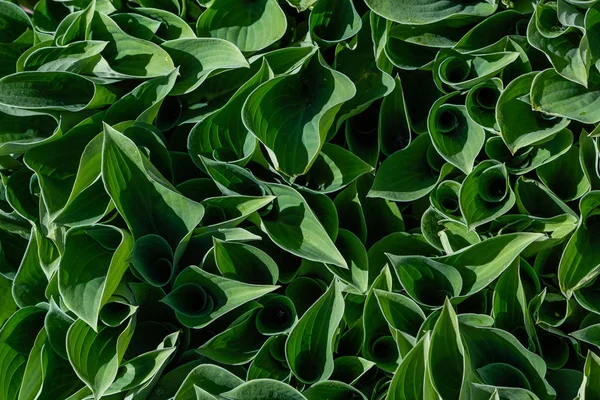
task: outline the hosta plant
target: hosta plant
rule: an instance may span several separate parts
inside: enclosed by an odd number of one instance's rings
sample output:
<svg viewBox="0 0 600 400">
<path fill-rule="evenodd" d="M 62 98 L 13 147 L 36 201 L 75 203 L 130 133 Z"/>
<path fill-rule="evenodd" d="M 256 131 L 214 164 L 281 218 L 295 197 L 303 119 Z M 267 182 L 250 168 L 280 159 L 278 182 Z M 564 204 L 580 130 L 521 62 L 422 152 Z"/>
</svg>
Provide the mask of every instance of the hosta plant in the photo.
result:
<svg viewBox="0 0 600 400">
<path fill-rule="evenodd" d="M 599 400 L 600 393 L 600 0 L 0 0 L 0 400 Z"/>
</svg>

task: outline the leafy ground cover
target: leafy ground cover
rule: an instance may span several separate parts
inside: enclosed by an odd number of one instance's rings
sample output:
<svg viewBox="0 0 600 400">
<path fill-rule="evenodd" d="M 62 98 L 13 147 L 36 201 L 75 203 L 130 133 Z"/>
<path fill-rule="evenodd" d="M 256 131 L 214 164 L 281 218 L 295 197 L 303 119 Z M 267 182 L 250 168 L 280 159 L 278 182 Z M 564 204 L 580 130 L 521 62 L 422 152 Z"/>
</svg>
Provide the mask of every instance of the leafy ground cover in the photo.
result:
<svg viewBox="0 0 600 400">
<path fill-rule="evenodd" d="M 600 1 L 452 0 L 71 0 L 0 1 L 0 400 L 168 399 L 183 400 L 600 400 L 600 124 Z"/>
</svg>

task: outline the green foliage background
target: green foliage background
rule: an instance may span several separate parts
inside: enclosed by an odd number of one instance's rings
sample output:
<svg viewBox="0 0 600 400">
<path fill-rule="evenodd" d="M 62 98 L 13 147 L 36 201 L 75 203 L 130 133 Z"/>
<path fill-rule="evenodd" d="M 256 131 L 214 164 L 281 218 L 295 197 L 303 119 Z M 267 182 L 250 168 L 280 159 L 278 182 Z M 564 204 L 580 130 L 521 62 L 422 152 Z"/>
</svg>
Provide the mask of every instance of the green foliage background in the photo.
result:
<svg viewBox="0 0 600 400">
<path fill-rule="evenodd" d="M 70 0 L 0 1 L 0 400 L 169 399 L 228 400 L 600 400 L 600 124 L 600 1 L 594 0 L 468 0 Z"/>
</svg>

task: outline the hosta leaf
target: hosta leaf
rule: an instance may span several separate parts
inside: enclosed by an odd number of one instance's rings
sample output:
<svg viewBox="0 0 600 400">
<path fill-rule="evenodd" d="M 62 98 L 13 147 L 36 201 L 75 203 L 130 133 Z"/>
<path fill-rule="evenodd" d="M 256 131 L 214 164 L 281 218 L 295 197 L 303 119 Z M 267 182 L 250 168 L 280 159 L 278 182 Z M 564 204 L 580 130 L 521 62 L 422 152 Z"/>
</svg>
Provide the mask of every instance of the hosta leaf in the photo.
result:
<svg viewBox="0 0 600 400">
<path fill-rule="evenodd" d="M 480 22 L 465 34 L 464 34 L 460 40 L 453 48 L 459 52 L 470 52 L 485 48 L 497 42 L 506 36 L 514 33 L 518 22 L 524 19 L 525 15 L 518 11 L 513 9 L 507 9 L 489 16 Z"/>
<path fill-rule="evenodd" d="M 276 184 L 269 184 L 269 189 L 276 198 L 273 202 L 273 208 L 269 213 L 261 217 L 261 228 L 277 246 L 295 255 L 312 261 L 329 263 L 344 268 L 348 268 L 347 263 L 328 235 L 324 228 L 300 193 L 289 187 Z"/>
<path fill-rule="evenodd" d="M 455 90 L 460 90 L 469 89 L 497 74 L 519 57 L 519 53 L 515 52 L 502 52 L 477 55 L 465 55 L 449 49 L 442 49 L 436 56 L 433 67 L 434 71 L 434 77 L 441 90 L 449 87 Z"/>
<path fill-rule="evenodd" d="M 367 110 L 377 111 L 375 107 L 368 107 L 377 100 L 388 95 L 394 88 L 395 82 L 390 74 L 392 66 L 387 63 L 383 65 L 373 52 L 373 48 L 376 44 L 372 33 L 376 27 L 371 25 L 371 18 L 376 19 L 372 13 L 366 13 L 362 18 L 362 28 L 349 44 L 338 44 L 334 65 L 335 69 L 350 78 L 356 89 L 355 94 L 347 101 L 341 107 L 334 126 L 332 126 L 328 134 L 329 138 L 333 137 L 347 119 L 354 116 L 361 122 L 363 127 L 362 131 L 367 131 L 363 128 L 369 125 L 376 129 L 375 121 L 368 122 L 363 120 L 357 115 Z"/>
<path fill-rule="evenodd" d="M 579 393 L 578 399 L 583 400 L 589 399 L 593 400 L 598 398 L 598 382 L 597 378 L 600 373 L 600 358 L 593 352 L 589 351 L 585 362 L 584 371 L 584 377 L 578 395 Z"/>
<path fill-rule="evenodd" d="M 461 323 L 460 330 L 465 344 L 465 348 L 471 356 L 469 360 L 469 368 L 480 377 L 484 384 L 503 387 L 509 386 L 529 390 L 541 399 L 553 399 L 556 393 L 545 380 L 546 366 L 541 357 L 529 351 L 520 344 L 515 337 L 504 331 L 495 328 L 483 327 L 477 327 Z"/>
<path fill-rule="evenodd" d="M 339 146 L 329 143 L 325 143 L 314 163 L 311 167 L 307 176 L 307 188 L 323 193 L 328 193 L 336 191 L 346 186 L 359 177 L 373 170 L 371 166 L 360 159 L 350 152 Z"/>
<path fill-rule="evenodd" d="M 403 359 L 395 372 L 390 385 L 388 397 L 391 400 L 412 400 L 431 399 L 432 391 L 431 384 L 426 372 L 430 342 L 430 334 L 425 334 Z"/>
<path fill-rule="evenodd" d="M 46 331 L 42 329 L 39 333 L 29 356 L 27 364 L 24 372 L 23 379 L 19 393 L 19 400 L 26 400 L 40 398 L 50 398 L 54 396 L 61 398 L 65 398 L 81 387 L 82 385 L 69 362 L 55 353 L 49 343 Z"/>
<path fill-rule="evenodd" d="M 120 13 L 114 14 L 111 17 L 126 34 L 145 40 L 151 40 L 161 26 L 160 22 L 144 15 L 131 13 Z"/>
<path fill-rule="evenodd" d="M 290 298 L 282 295 L 273 294 L 265 296 L 261 301 L 262 307 L 258 312 L 256 318 L 256 325 L 257 329 L 261 334 L 269 336 L 287 332 L 297 321 L 297 313 L 294 304 Z"/>
<path fill-rule="evenodd" d="M 237 387 L 243 383 L 241 379 L 230 372 L 218 366 L 210 364 L 202 364 L 194 368 L 188 373 L 174 397 L 175 400 L 197 400 L 195 388 L 200 388 L 206 393 L 217 396 L 223 393 L 231 390 Z"/>
<path fill-rule="evenodd" d="M 198 20 L 196 30 L 199 37 L 208 36 L 227 40 L 234 44 L 243 52 L 253 52 L 261 50 L 280 39 L 285 33 L 287 26 L 286 16 L 275 0 L 246 1 L 240 5 L 240 1 L 229 0 L 214 0 Z"/>
<path fill-rule="evenodd" d="M 564 201 L 570 201 L 578 199 L 590 190 L 590 184 L 579 162 L 579 149 L 572 147 L 569 150 L 554 160 L 537 168 L 537 174 L 541 181 L 560 198 Z"/>
<path fill-rule="evenodd" d="M 556 72 L 565 78 L 580 85 L 587 86 L 588 76 L 590 65 L 588 51 L 589 53 L 589 45 L 586 38 L 577 29 L 570 29 L 555 37 L 545 37 L 535 24 L 536 18 L 531 18 L 527 30 L 527 35 L 528 41 L 531 45 L 539 50 L 544 52 L 552 64 Z"/>
<path fill-rule="evenodd" d="M 575 216 L 574 211 L 570 208 L 546 187 L 537 181 L 529 179 L 520 176 L 515 185 L 515 191 L 517 199 L 517 205 L 520 211 L 523 213 L 541 217 L 552 217 L 567 213 Z"/>
<path fill-rule="evenodd" d="M 24 115 L 20 116 L 7 113 L 3 106 L 0 110 L 0 155 L 7 155 L 13 153 L 24 153 L 27 149 L 43 143 L 57 134 L 58 122 L 52 117 L 48 115 L 38 115 L 34 118 L 28 118 Z"/>
<path fill-rule="evenodd" d="M 269 379 L 257 379 L 242 384 L 230 391 L 225 393 L 222 395 L 225 399 L 236 400 L 308 400 L 302 394 L 292 387 L 282 382 Z"/>
<path fill-rule="evenodd" d="M 499 131 L 495 116 L 495 108 L 503 87 L 502 81 L 496 78 L 492 78 L 475 86 L 469 90 L 465 103 L 467 112 L 473 121 L 489 131 Z"/>
<path fill-rule="evenodd" d="M 260 85 L 273 77 L 273 73 L 266 61 L 264 61 L 259 71 L 238 90 L 222 108 L 196 124 L 190 133 L 188 140 L 188 148 L 193 160 L 197 163 L 197 154 L 206 157 L 214 157 L 220 161 L 238 161 L 243 165 L 254 151 L 256 147 L 256 138 L 248 132 L 242 121 L 241 112 L 243 104 L 250 93 Z"/>
<path fill-rule="evenodd" d="M 120 367 L 115 380 L 107 390 L 107 395 L 126 391 L 142 385 L 154 377 L 165 364 L 176 349 L 175 347 L 167 347 L 145 353 L 126 362 Z"/>
<path fill-rule="evenodd" d="M 276 198 L 273 196 L 223 196 L 221 197 L 213 197 L 205 199 L 201 202 L 205 209 L 205 213 L 201 221 L 202 228 L 198 228 L 197 232 L 204 230 L 212 230 L 220 228 L 231 228 L 238 225 L 255 212 L 269 205 Z"/>
<path fill-rule="evenodd" d="M 549 140 L 534 146 L 520 150 L 513 154 L 508 150 L 501 137 L 494 137 L 490 138 L 486 141 L 485 150 L 487 155 L 491 158 L 506 164 L 507 171 L 512 174 L 518 175 L 522 175 L 532 171 L 541 166 L 552 161 L 566 152 L 567 152 L 573 143 L 573 135 L 571 131 L 567 129 L 563 129 L 556 134 Z"/>
<path fill-rule="evenodd" d="M 458 270 L 463 279 L 463 286 L 461 291 L 461 295 L 470 295 L 484 288 L 501 274 L 526 247 L 543 236 L 543 234 L 533 233 L 513 233 L 498 236 L 488 239 L 465 248 L 453 254 L 437 258 L 436 260 L 442 263 L 452 266 Z"/>
<path fill-rule="evenodd" d="M 335 115 L 343 103 L 353 97 L 356 93 L 354 85 L 346 76 L 327 67 L 319 53 L 312 56 L 299 72 L 290 75 L 278 77 L 259 86 L 247 99 L 242 110 L 242 117 L 245 125 L 269 151 L 269 156 L 276 169 L 292 177 L 306 173 L 315 160 L 325 140 L 327 132 L 333 123 Z"/>
<path fill-rule="evenodd" d="M 500 130 L 501 135 L 509 150 L 514 154 L 518 150 L 522 148 L 542 141 L 550 137 L 555 133 L 566 127 L 569 123 L 569 120 L 565 118 L 553 118 L 532 110 L 531 105 L 521 99 L 522 96 L 527 96 L 532 88 L 532 84 L 538 73 L 530 73 L 521 76 L 512 81 L 501 94 L 496 107 L 496 117 Z M 513 118 L 514 115 L 519 115 L 518 119 Z"/>
<path fill-rule="evenodd" d="M 233 279 L 244 282 L 258 284 L 274 284 L 278 281 L 279 271 L 277 265 L 273 259 L 267 254 L 261 250 L 252 246 L 241 243 L 227 242 L 214 238 L 214 251 L 216 264 L 220 272 L 224 277 Z"/>
<path fill-rule="evenodd" d="M 439 154 L 447 161 L 458 168 L 466 174 L 470 173 L 473 167 L 475 159 L 481 150 L 485 140 L 485 134 L 483 129 L 474 122 L 468 114 L 466 107 L 452 105 L 447 103 L 453 96 L 452 94 L 441 98 L 433 104 L 428 120 L 428 130 L 431 138 L 431 142 Z"/>
<path fill-rule="evenodd" d="M 66 340 L 67 352 L 71 365 L 79 377 L 92 391 L 95 397 L 101 397 L 109 388 L 111 384 L 117 376 L 120 363 L 133 333 L 135 323 L 132 319 L 125 327 L 117 328 L 100 327 L 96 332 L 82 320 L 77 320 L 69 329 Z"/>
<path fill-rule="evenodd" d="M 286 335 L 271 336 L 263 345 L 254 358 L 248 369 L 247 380 L 254 380 L 263 378 L 268 379 L 285 380 L 291 375 L 285 359 L 285 345 Z"/>
<path fill-rule="evenodd" d="M 468 227 L 472 229 L 493 220 L 509 211 L 515 203 L 515 195 L 511 188 L 508 178 L 508 174 L 504 165 L 492 160 L 486 160 L 478 165 L 467 177 L 462 184 L 459 195 L 459 201 L 461 212 L 464 217 Z"/>
<path fill-rule="evenodd" d="M 360 16 L 357 12 L 351 0 L 337 0 L 328 2 L 317 2 L 311 11 L 309 22 L 310 31 L 316 41 L 321 41 L 327 44 L 331 44 L 349 39 L 353 36 L 361 29 L 362 23 Z"/>
<path fill-rule="evenodd" d="M 298 322 L 291 331 L 285 346 L 286 357 L 293 373 L 300 381 L 310 383 L 329 378 L 333 371 L 333 365 L 332 342 L 333 336 L 341 320 L 344 309 L 344 305 L 339 282 L 335 279 L 327 291 L 314 303 Z M 306 332 L 312 332 L 308 336 Z"/>
<path fill-rule="evenodd" d="M 107 42 L 97 41 L 81 41 L 71 43 L 64 47 L 53 46 L 40 48 L 32 52 L 25 60 L 23 67 L 23 71 L 31 71 L 48 72 L 55 71 L 78 72 L 85 68 L 88 63 L 91 62 L 93 57 L 101 53 L 107 45 Z"/>
<path fill-rule="evenodd" d="M 488 16 L 494 12 L 497 6 L 497 2 L 475 2 L 466 4 L 456 1 L 443 2 L 419 0 L 408 0 L 397 4 L 381 0 L 370 0 L 366 3 L 374 12 L 384 17 L 393 21 L 405 24 L 416 25 L 431 23 L 453 17 Z"/>
<path fill-rule="evenodd" d="M 558 271 L 558 276 L 560 287 L 564 294 L 569 297 L 575 290 L 581 287 L 598 275 L 600 264 L 600 255 L 596 247 L 591 244 L 597 234 L 600 206 L 600 192 L 594 191 L 584 196 L 580 202 L 580 207 L 581 217 L 578 228 L 570 239 L 565 248 L 561 259 Z"/>
<path fill-rule="evenodd" d="M 185 38 L 165 42 L 161 45 L 172 58 L 175 65 L 179 66 L 179 72 L 181 77 L 175 85 L 171 92 L 171 95 L 180 95 L 188 93 L 199 87 L 210 74 L 218 70 L 236 68 L 248 67 L 248 63 L 242 54 L 236 46 L 225 40 L 213 38 Z"/>
<path fill-rule="evenodd" d="M 396 77 L 394 91 L 384 98 L 381 105 L 378 123 L 378 132 L 381 151 L 386 155 L 389 156 L 398 150 L 401 150 L 410 144 L 412 137 L 410 116 L 406 107 L 405 97 L 400 77 Z"/>
<path fill-rule="evenodd" d="M 308 400 L 315 400 L 325 398 L 333 400 L 340 400 L 348 398 L 352 398 L 366 400 L 365 395 L 355 388 L 343 382 L 331 381 L 320 381 L 309 388 L 302 393 Z"/>
<path fill-rule="evenodd" d="M 251 361 L 261 348 L 267 337 L 262 335 L 257 328 L 256 311 L 250 311 L 244 316 L 242 321 L 238 323 L 219 334 L 214 336 L 196 350 L 200 354 L 218 362 L 229 365 L 240 365 Z"/>
<path fill-rule="evenodd" d="M 174 309 L 179 320 L 186 326 L 198 329 L 212 323 L 215 319 L 236 308 L 250 301 L 278 288 L 278 286 L 266 285 L 255 285 L 243 283 L 206 272 L 194 266 L 189 266 L 177 276 L 173 285 L 173 289 L 162 301 Z"/>
<path fill-rule="evenodd" d="M 153 234 L 149 234 L 136 239 L 131 262 L 134 269 L 145 281 L 155 286 L 164 286 L 170 281 L 174 272 L 173 264 L 173 251 L 168 243 L 160 236 Z"/>
<path fill-rule="evenodd" d="M 44 294 L 48 281 L 43 269 L 39 258 L 37 236 L 36 232 L 32 231 L 29 242 L 18 271 L 14 278 L 12 288 L 12 296 L 15 302 L 21 308 L 27 306 L 32 306 L 41 302 L 45 302 L 46 298 Z"/>
<path fill-rule="evenodd" d="M 436 391 L 440 396 L 452 398 L 458 398 L 460 395 L 466 368 L 465 363 L 465 350 L 460 335 L 457 317 L 449 301 L 446 301 L 431 334 L 431 340 L 429 346 L 428 365 L 432 381 Z"/>
<path fill-rule="evenodd" d="M 204 212 L 202 205 L 186 198 L 177 192 L 171 185 L 167 183 L 145 158 L 132 141 L 116 130 L 105 124 L 104 131 L 104 139 L 102 153 L 102 178 L 106 188 L 117 208 L 130 227 L 135 239 L 147 234 L 163 234 L 171 246 L 175 247 L 183 237 L 197 225 L 202 217 Z M 158 229 L 168 225 L 168 231 Z"/>
<path fill-rule="evenodd" d="M 82 320 L 96 330 L 101 309 L 108 301 L 118 286 L 129 265 L 128 261 L 132 254 L 134 244 L 130 234 L 114 227 L 97 225 L 93 227 L 72 228 L 67 234 L 67 244 L 59 266 L 59 280 L 58 284 L 61 295 L 69 308 Z"/>
<path fill-rule="evenodd" d="M 154 78 L 141 84 L 125 96 L 116 101 L 107 111 L 104 118 L 104 122 L 110 125 L 114 125 L 121 122 L 133 120 L 150 124 L 154 122 L 163 101 L 168 94 L 173 89 L 177 75 L 178 70 L 174 70 L 166 76 Z"/>
<path fill-rule="evenodd" d="M 98 108 L 111 103 L 115 100 L 115 95 L 104 87 L 94 84 L 91 80 L 69 72 L 20 72 L 0 79 L 0 104 L 12 107 L 35 110 L 47 110 L 76 112 L 88 109 Z"/>
<path fill-rule="evenodd" d="M 92 21 L 90 39 L 109 42 L 101 54 L 110 68 L 105 69 L 91 70 L 95 74 L 102 77 L 125 77 L 148 78 L 167 75 L 175 69 L 174 62 L 166 51 L 153 43 L 125 34 L 111 18 L 105 14 L 96 12 Z"/>
<path fill-rule="evenodd" d="M 600 116 L 595 105 L 598 104 L 600 93 L 600 82 L 597 74 L 593 74 L 587 87 L 588 88 L 559 76 L 553 68 L 542 72 L 534 80 L 531 89 L 531 99 L 532 105 L 536 110 L 559 117 L 564 117 L 585 123 L 596 123 L 600 121 Z"/>
<path fill-rule="evenodd" d="M 35 306 L 29 306 L 21 309 L 14 313 L 4 324 L 0 332 L 0 381 L 2 384 L 0 387 L 0 394 L 3 399 L 17 399 L 19 391 L 25 370 L 28 356 L 34 345 L 37 334 L 43 326 L 44 315 L 47 311 L 45 307 Z"/>
<path fill-rule="evenodd" d="M 444 303 L 446 296 L 450 298 L 460 296 L 463 281 L 459 271 L 450 265 L 440 263 L 425 257 L 413 256 L 397 256 L 388 254 L 388 258 L 402 285 L 409 295 L 420 304 L 430 307 L 441 307 Z"/>
<path fill-rule="evenodd" d="M 188 23 L 174 14 L 169 12 L 164 9 L 140 7 L 135 10 L 136 12 L 160 22 L 160 26 L 156 33 L 155 40 L 157 36 L 165 40 L 171 40 L 185 38 L 195 38 L 196 36 L 193 30 Z M 160 40 L 156 40 L 158 43 Z"/>
<path fill-rule="evenodd" d="M 368 197 L 379 197 L 395 201 L 414 201 L 428 194 L 435 186 L 440 178 L 448 172 L 448 168 L 440 158 L 427 135 L 418 135 L 409 146 L 396 152 L 385 160 L 377 172 L 373 186 L 369 192 Z M 430 156 L 436 164 L 431 165 L 429 161 Z M 398 176 L 397 171 L 403 171 L 402 175 Z"/>
<path fill-rule="evenodd" d="M 0 43 L 11 43 L 17 39 L 33 26 L 29 17 L 21 7 L 11 2 L 3 1 L 0 5 L 0 14 L 5 22 L 5 26 L 0 37 Z"/>
</svg>

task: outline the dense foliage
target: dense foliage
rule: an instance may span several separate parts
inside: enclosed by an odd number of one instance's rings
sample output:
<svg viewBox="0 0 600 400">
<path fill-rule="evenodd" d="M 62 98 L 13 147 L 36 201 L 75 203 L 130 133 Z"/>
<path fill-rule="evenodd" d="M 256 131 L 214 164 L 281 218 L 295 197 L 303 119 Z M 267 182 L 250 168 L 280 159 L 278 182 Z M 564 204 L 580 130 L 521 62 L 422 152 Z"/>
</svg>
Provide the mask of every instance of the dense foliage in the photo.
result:
<svg viewBox="0 0 600 400">
<path fill-rule="evenodd" d="M 600 400 L 600 124 L 600 1 L 447 0 L 0 0 L 0 400 L 168 399 L 183 400 L 501 400 Z"/>
</svg>

